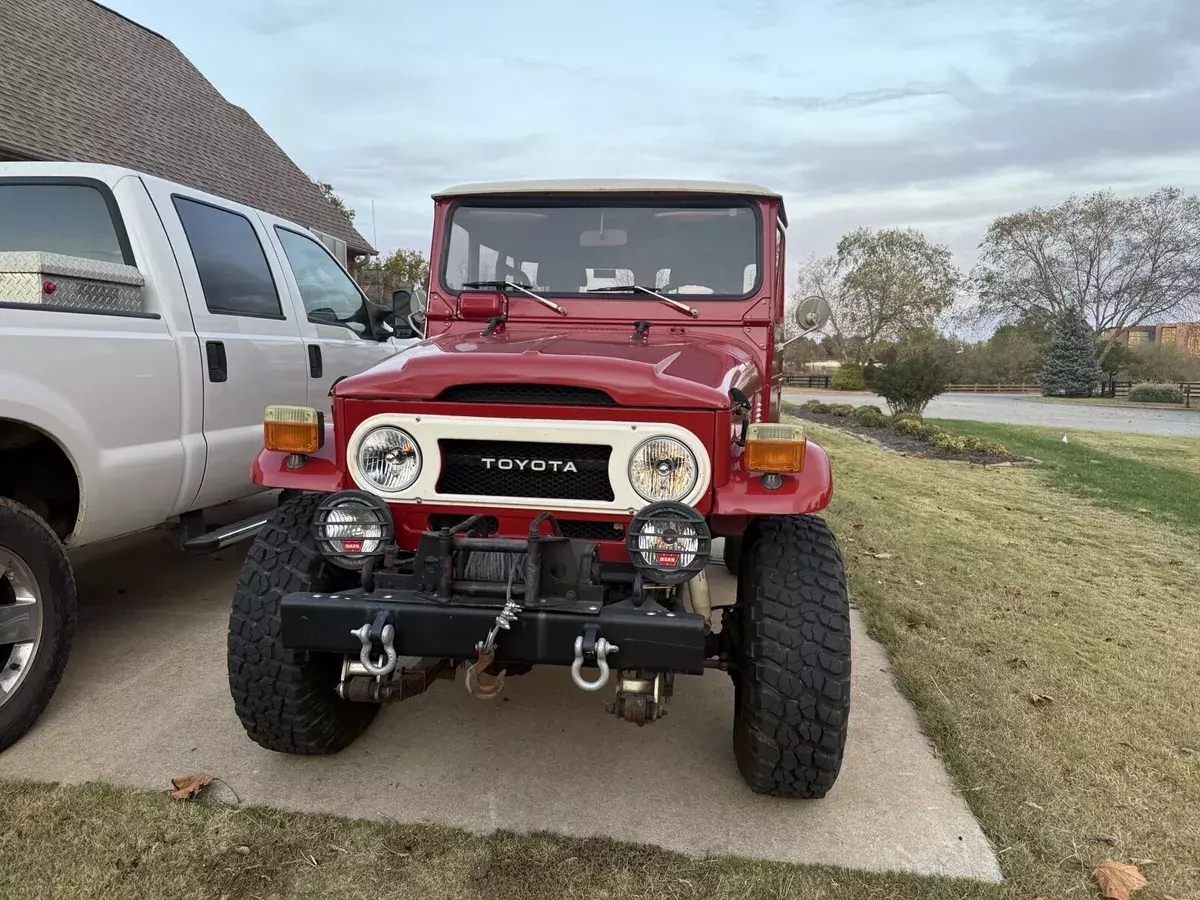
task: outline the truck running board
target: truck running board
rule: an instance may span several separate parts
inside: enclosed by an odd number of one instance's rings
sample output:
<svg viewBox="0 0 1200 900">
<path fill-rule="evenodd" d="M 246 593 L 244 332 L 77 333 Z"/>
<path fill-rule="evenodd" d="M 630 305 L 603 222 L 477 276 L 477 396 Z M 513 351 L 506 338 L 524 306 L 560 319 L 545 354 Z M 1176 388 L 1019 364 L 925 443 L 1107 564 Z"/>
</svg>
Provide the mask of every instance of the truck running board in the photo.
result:
<svg viewBox="0 0 1200 900">
<path fill-rule="evenodd" d="M 265 513 L 183 540 L 182 549 L 190 552 L 203 553 L 213 552 L 254 537 L 264 526 L 270 518 L 271 513 Z"/>
</svg>

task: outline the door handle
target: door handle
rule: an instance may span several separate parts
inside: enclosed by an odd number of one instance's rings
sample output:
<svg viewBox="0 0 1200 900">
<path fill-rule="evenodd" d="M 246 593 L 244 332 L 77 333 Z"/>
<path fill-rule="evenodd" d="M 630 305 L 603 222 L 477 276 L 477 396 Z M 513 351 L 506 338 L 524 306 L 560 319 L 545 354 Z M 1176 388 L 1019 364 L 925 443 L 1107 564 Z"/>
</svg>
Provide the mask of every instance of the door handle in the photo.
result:
<svg viewBox="0 0 1200 900">
<path fill-rule="evenodd" d="M 308 345 L 308 354 L 310 374 L 313 378 L 318 378 L 322 377 L 323 371 L 323 366 L 321 349 L 319 345 Z"/>
<path fill-rule="evenodd" d="M 211 382 L 222 383 L 228 381 L 228 369 L 226 352 L 224 343 L 220 341 L 206 341 L 206 354 L 209 378 Z"/>
</svg>

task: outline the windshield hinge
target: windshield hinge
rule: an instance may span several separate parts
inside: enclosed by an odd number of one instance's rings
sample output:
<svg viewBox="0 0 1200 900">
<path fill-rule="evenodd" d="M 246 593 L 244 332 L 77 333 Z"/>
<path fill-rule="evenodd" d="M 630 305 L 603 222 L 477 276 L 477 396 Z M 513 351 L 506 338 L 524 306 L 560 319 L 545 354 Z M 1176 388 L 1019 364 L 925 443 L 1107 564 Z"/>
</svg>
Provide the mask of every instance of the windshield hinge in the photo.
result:
<svg viewBox="0 0 1200 900">
<path fill-rule="evenodd" d="M 634 323 L 635 331 L 630 340 L 644 342 L 652 325 L 651 321 L 639 320 Z"/>
</svg>

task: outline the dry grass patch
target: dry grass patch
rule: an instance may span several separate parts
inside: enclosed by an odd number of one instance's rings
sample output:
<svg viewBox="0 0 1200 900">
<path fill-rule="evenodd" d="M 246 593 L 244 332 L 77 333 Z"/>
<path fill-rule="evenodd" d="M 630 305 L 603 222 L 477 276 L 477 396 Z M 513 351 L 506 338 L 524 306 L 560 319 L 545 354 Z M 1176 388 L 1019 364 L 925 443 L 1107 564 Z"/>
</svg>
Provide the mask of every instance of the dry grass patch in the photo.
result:
<svg viewBox="0 0 1200 900">
<path fill-rule="evenodd" d="M 1006 876 L 1030 894 L 1094 896 L 1090 874 L 1101 858 L 1156 860 L 1145 866 L 1152 885 L 1141 897 L 1200 895 L 1200 757 L 1187 751 L 1200 749 L 1200 564 L 1195 539 L 1143 518 L 1103 509 L 1049 488 L 1037 469 L 992 470 L 895 456 L 823 429 L 816 436 L 830 451 L 837 480 L 831 518 L 849 559 L 854 597 L 889 650 L 902 688 L 914 702 L 989 836 L 997 844 Z M 877 560 L 872 552 L 890 552 L 891 559 Z"/>
</svg>

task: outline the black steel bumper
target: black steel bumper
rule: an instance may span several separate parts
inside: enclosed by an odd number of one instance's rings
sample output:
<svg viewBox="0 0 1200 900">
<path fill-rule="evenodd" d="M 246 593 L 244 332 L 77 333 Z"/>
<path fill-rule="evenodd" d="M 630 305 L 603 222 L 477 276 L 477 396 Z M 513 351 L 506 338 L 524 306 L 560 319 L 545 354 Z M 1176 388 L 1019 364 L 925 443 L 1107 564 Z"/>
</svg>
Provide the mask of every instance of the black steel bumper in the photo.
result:
<svg viewBox="0 0 1200 900">
<path fill-rule="evenodd" d="M 394 646 L 399 656 L 475 660 L 477 643 L 483 640 L 494 623 L 500 607 L 433 602 L 417 598 L 407 591 L 348 591 L 335 594 L 290 593 L 281 599 L 282 643 L 287 649 L 341 653 L 357 657 L 363 645 L 352 631 L 375 621 L 382 612 L 395 630 Z M 496 645 L 496 663 L 572 665 L 575 641 L 589 624 L 599 627 L 597 635 L 620 648 L 608 657 L 610 667 L 699 674 L 704 670 L 705 651 L 704 618 L 698 614 L 670 613 L 653 603 L 644 608 L 622 603 L 602 607 L 590 614 L 549 609 L 523 609 L 509 630 L 500 632 Z"/>
</svg>

